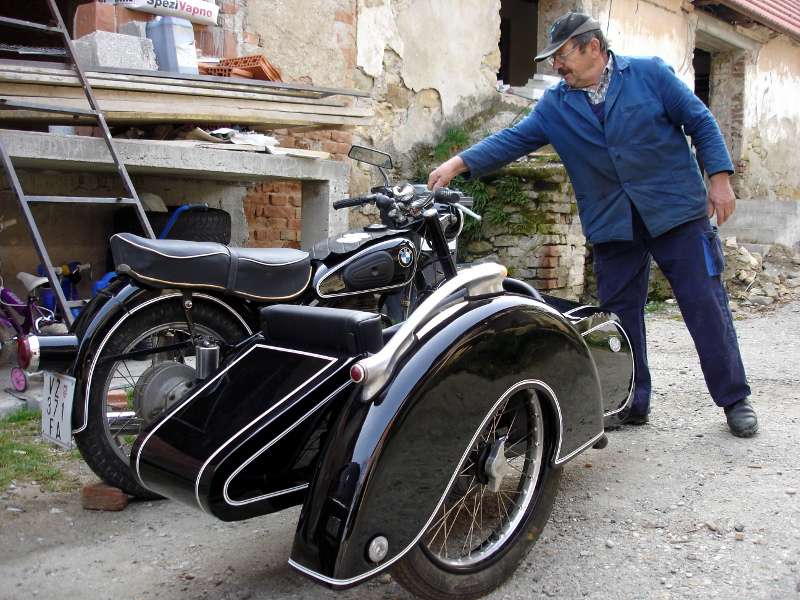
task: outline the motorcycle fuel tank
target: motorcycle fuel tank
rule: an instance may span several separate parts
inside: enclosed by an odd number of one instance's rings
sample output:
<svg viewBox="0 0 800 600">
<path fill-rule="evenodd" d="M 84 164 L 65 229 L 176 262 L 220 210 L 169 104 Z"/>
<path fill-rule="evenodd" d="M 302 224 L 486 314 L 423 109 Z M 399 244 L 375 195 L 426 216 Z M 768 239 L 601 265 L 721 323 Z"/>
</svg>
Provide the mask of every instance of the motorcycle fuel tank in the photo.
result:
<svg viewBox="0 0 800 600">
<path fill-rule="evenodd" d="M 316 272 L 314 279 L 314 287 L 321 298 L 328 298 L 401 288 L 411 281 L 416 269 L 418 249 L 411 239 L 394 237 L 361 248 L 348 259 L 330 266 L 323 264 Z M 351 232 L 344 235 L 356 235 Z"/>
</svg>

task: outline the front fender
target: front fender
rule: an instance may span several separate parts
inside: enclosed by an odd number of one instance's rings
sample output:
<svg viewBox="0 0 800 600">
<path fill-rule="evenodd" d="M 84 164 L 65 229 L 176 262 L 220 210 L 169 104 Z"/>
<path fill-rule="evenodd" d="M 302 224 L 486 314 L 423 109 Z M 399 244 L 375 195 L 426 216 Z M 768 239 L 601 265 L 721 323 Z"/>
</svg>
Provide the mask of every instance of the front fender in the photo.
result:
<svg viewBox="0 0 800 600">
<path fill-rule="evenodd" d="M 337 588 L 350 587 L 385 570 L 415 545 L 440 504 L 459 464 L 487 414 L 501 397 L 524 388 L 534 389 L 546 401 L 547 423 L 556 442 L 547 455 L 555 463 L 565 462 L 603 435 L 602 399 L 598 377 L 590 351 L 581 336 L 557 311 L 534 299 L 502 295 L 493 299 L 475 300 L 453 307 L 422 332 L 388 384 L 370 403 L 356 397 L 343 411 L 321 460 L 302 511 L 290 561 L 295 568 L 326 585 Z M 369 560 L 368 547 L 378 535 L 388 539 L 388 552 L 378 564 Z"/>
</svg>

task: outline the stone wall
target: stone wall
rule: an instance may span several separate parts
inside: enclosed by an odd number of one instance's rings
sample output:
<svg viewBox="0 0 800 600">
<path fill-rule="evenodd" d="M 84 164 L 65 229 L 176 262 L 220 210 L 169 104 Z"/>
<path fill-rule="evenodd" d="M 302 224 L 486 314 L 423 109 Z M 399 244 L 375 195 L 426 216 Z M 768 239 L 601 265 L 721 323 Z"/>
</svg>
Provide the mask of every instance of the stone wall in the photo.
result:
<svg viewBox="0 0 800 600">
<path fill-rule="evenodd" d="M 572 189 L 562 165 L 523 161 L 516 163 L 482 180 L 487 185 L 493 210 L 484 212 L 481 239 L 460 242 L 465 245 L 467 262 L 497 262 L 507 267 L 511 276 L 526 281 L 543 292 L 565 298 L 578 299 L 584 292 L 584 272 L 586 249 Z M 522 179 L 522 191 L 529 199 L 528 203 L 498 204 L 498 181 L 507 176 Z M 505 215 L 493 219 L 489 214 L 498 209 Z"/>
</svg>

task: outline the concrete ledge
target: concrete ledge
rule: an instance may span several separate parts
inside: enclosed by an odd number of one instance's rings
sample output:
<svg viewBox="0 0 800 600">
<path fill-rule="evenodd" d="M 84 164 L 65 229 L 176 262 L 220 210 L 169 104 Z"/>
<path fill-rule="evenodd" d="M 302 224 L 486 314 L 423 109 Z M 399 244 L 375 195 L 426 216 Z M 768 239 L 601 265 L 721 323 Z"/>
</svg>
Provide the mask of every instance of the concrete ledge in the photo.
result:
<svg viewBox="0 0 800 600">
<path fill-rule="evenodd" d="M 221 150 L 187 146 L 183 143 L 158 142 L 137 140 L 114 140 L 125 166 L 131 174 L 155 175 L 236 182 L 271 181 L 278 180 L 303 182 L 302 203 L 302 246 L 307 247 L 327 237 L 348 230 L 348 211 L 337 211 L 332 208 L 332 201 L 348 196 L 350 165 L 335 161 L 274 155 L 263 153 Z M 114 172 L 115 168 L 103 140 L 99 138 L 6 130 L 0 130 L 0 137 L 17 169 L 43 169 L 100 172 Z"/>
</svg>

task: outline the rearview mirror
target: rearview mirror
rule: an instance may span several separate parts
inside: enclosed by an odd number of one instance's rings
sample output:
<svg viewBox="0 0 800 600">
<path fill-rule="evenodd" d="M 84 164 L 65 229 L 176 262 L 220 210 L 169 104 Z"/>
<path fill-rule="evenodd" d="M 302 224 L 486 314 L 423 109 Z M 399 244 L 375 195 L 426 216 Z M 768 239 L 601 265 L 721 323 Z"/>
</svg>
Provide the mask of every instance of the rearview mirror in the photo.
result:
<svg viewBox="0 0 800 600">
<path fill-rule="evenodd" d="M 351 147 L 348 155 L 351 159 L 373 165 L 383 169 L 391 169 L 393 166 L 392 159 L 389 154 L 370 148 L 355 145 Z"/>
</svg>

